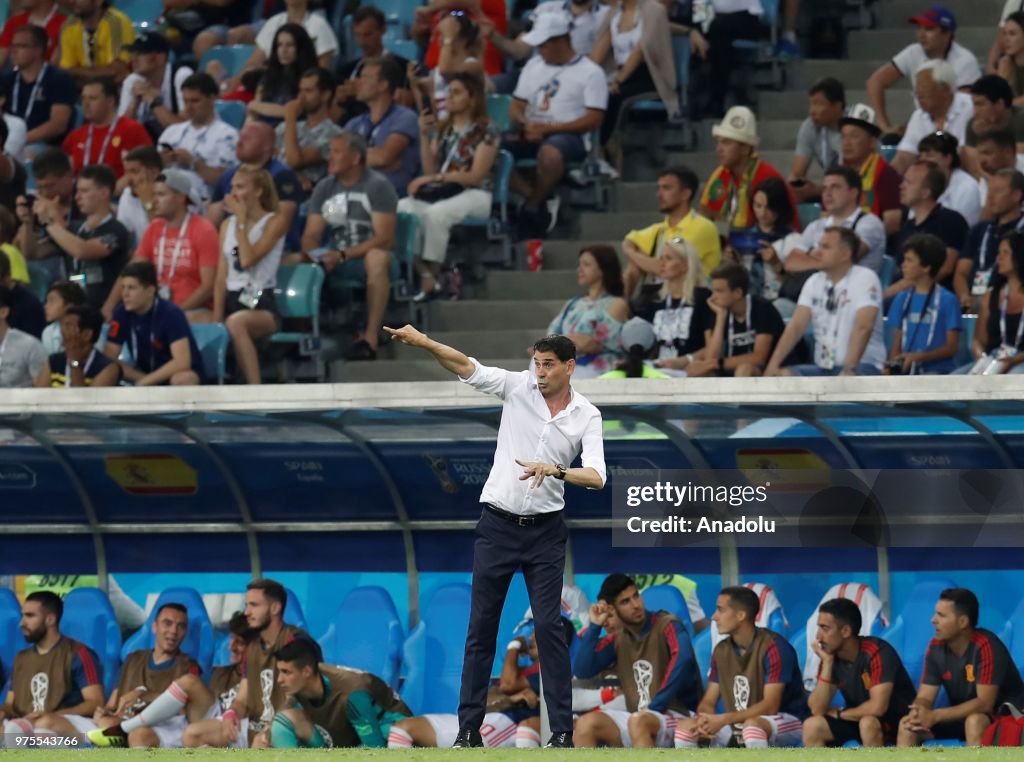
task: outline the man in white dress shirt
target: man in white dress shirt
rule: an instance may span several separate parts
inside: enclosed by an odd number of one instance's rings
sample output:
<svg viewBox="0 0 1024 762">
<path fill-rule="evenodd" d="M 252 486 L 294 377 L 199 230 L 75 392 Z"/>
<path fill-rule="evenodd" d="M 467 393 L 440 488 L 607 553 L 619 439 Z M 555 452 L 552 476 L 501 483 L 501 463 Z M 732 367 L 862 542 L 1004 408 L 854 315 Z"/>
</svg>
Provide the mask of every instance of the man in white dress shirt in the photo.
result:
<svg viewBox="0 0 1024 762">
<path fill-rule="evenodd" d="M 973 102 L 970 96 L 956 90 L 956 74 L 951 64 L 941 60 L 930 60 L 921 65 L 915 76 L 915 96 L 919 104 L 909 121 L 892 163 L 897 172 L 904 173 L 917 156 L 918 145 L 923 138 L 938 131 L 949 133 L 956 137 L 959 145 L 965 144 L 967 128 L 973 116 Z"/>
<path fill-rule="evenodd" d="M 456 349 L 436 342 L 409 325 L 399 329 L 383 329 L 401 342 L 427 350 L 445 368 L 477 390 L 502 398 L 503 406 L 493 465 L 480 497 L 484 507 L 476 530 L 471 610 L 463 668 L 456 747 L 483 747 L 480 731 L 495 650 L 500 615 L 512 575 L 521 567 L 527 583 L 535 623 L 544 692 L 552 732 L 549 747 L 572 747 L 571 667 L 560 614 L 567 530 L 562 514 L 564 506 L 563 482 L 590 489 L 602 489 L 606 480 L 600 411 L 569 385 L 575 366 L 575 344 L 566 336 L 548 336 L 535 343 L 531 370 L 516 372 L 484 366 Z M 582 467 L 568 467 L 582 451 Z"/>
</svg>

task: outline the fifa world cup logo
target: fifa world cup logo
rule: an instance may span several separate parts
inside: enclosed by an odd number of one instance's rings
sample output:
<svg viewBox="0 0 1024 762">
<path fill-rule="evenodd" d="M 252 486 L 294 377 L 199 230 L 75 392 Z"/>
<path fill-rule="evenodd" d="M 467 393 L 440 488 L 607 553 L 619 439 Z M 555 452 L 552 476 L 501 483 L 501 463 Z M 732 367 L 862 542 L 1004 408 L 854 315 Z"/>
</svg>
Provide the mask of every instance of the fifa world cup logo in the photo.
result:
<svg viewBox="0 0 1024 762">
<path fill-rule="evenodd" d="M 272 701 L 272 692 L 274 685 L 274 669 L 266 669 L 260 672 L 260 679 L 263 707 L 263 711 L 260 720 L 262 722 L 269 722 L 273 720 L 274 713 Z"/>
<path fill-rule="evenodd" d="M 734 678 L 733 689 L 735 708 L 739 712 L 747 709 L 750 696 L 750 685 L 748 679 L 745 675 L 738 675 Z"/>
<path fill-rule="evenodd" d="M 650 690 L 653 679 L 653 666 L 648 660 L 638 660 L 633 663 L 633 673 L 638 695 L 638 702 L 637 711 L 644 711 L 650 703 L 651 697 Z"/>
<path fill-rule="evenodd" d="M 238 691 L 237 685 L 220 694 L 220 704 L 223 712 L 228 711 L 236 698 Z"/>
<path fill-rule="evenodd" d="M 34 675 L 31 679 L 30 688 L 32 699 L 32 706 L 33 712 L 42 712 L 46 711 L 45 706 L 47 700 L 49 687 L 49 679 L 47 674 L 41 672 Z"/>
<path fill-rule="evenodd" d="M 334 746 L 332 737 L 325 727 L 315 723 L 314 729 L 320 736 L 326 748 L 333 748 Z"/>
</svg>

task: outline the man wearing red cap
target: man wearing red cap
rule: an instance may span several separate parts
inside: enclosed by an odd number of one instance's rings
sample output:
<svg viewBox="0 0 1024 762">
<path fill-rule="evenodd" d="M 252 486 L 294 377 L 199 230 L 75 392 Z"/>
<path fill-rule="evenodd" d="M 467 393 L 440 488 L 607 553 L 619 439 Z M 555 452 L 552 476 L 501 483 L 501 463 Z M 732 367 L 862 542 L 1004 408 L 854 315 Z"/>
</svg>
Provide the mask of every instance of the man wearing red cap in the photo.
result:
<svg viewBox="0 0 1024 762">
<path fill-rule="evenodd" d="M 878 126 L 885 132 L 895 132 L 895 126 L 890 121 L 887 113 L 885 92 L 903 78 L 912 76 L 926 60 L 941 59 L 950 63 L 956 71 L 958 89 L 968 88 L 983 75 L 975 55 L 954 40 L 957 23 L 954 14 L 944 6 L 936 4 L 931 6 L 924 12 L 909 19 L 909 23 L 917 25 L 917 43 L 907 46 L 890 61 L 884 64 L 872 74 L 867 83 L 868 98 L 877 115 Z"/>
</svg>

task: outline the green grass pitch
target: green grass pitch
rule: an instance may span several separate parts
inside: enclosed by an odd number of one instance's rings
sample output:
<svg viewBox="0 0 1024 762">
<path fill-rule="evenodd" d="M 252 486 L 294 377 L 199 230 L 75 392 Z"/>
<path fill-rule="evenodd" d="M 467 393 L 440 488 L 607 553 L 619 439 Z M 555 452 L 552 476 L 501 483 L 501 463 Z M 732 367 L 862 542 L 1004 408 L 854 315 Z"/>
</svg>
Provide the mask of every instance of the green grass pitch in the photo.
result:
<svg viewBox="0 0 1024 762">
<path fill-rule="evenodd" d="M 42 756 L 48 762 L 135 762 L 142 760 L 181 760 L 185 762 L 269 762 L 301 760 L 311 762 L 361 762 L 365 760 L 399 762 L 434 762 L 456 758 L 463 760 L 479 759 L 488 762 L 520 762 L 525 754 L 539 762 L 582 762 L 593 759 L 602 762 L 642 762 L 646 760 L 700 760 L 704 762 L 734 762 L 769 759 L 781 762 L 862 762 L 867 755 L 880 762 L 972 762 L 1017 762 L 1024 758 L 1020 749 L 1006 748 L 972 749 L 960 748 L 898 749 L 888 748 L 879 750 L 807 749 L 774 749 L 763 752 L 743 750 L 697 750 L 688 752 L 664 749 L 644 751 L 636 750 L 534 750 L 526 752 L 517 749 L 477 750 L 430 749 L 394 750 L 341 749 L 331 750 L 229 750 L 207 749 L 179 750 L 100 750 L 96 749 L 82 750 L 0 750 L 0 762 L 39 762 Z"/>
</svg>

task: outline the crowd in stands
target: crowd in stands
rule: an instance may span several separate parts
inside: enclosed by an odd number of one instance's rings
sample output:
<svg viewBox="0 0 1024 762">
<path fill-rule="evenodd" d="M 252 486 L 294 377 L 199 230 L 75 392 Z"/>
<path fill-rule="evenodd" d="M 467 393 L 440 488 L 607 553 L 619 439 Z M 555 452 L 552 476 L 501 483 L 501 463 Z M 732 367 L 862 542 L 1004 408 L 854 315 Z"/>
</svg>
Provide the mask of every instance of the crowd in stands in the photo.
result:
<svg viewBox="0 0 1024 762">
<path fill-rule="evenodd" d="M 365 314 L 346 345 L 348 361 L 374 360 L 395 283 L 408 278 L 414 304 L 443 296 L 453 228 L 491 215 L 501 150 L 517 163 L 508 184 L 517 202 L 511 232 L 519 242 L 546 237 L 558 222 L 560 189 L 571 169 L 614 176 L 606 157 L 620 150 L 622 104 L 649 93 L 672 123 L 683 114 L 673 36 L 690 42 L 697 94 L 692 106 L 717 120 L 712 130 L 719 166 L 705 179 L 682 166 L 664 169 L 655 192 L 663 222 L 625 233 L 620 253 L 591 245 L 580 250 L 579 283 L 586 293 L 566 305 L 550 328 L 574 336 L 584 376 L 619 370 L 634 348 L 622 344 L 621 329 L 632 316 L 649 321 L 657 341 L 643 355 L 658 372 L 678 376 L 972 372 L 1017 372 L 1022 295 L 1017 263 L 1024 255 L 1020 200 L 1024 190 L 1024 111 L 1024 15 L 1009 2 L 985 66 L 956 41 L 957 18 L 936 4 L 909 19 L 917 37 L 865 82 L 868 103 L 846 103 L 846 83 L 830 77 L 812 84 L 791 167 L 774 167 L 759 154 L 758 116 L 743 98 L 727 110 L 736 40 L 760 37 L 761 0 L 703 0 L 688 13 L 661 1 L 545 2 L 510 23 L 504 3 L 433 0 L 409 19 L 407 58 L 388 51 L 394 23 L 374 6 L 359 6 L 347 21 L 356 50 L 345 50 L 341 16 L 302 0 L 266 1 L 263 14 L 224 4 L 168 5 L 160 23 L 141 27 L 105 0 L 22 0 L 0 32 L 0 203 L 15 215 L 0 214 L 1 328 L 24 350 L 24 368 L 4 372 L 7 384 L 44 384 L 43 356 L 57 363 L 66 330 L 56 305 L 43 321 L 40 301 L 55 292 L 67 306 L 78 306 L 77 287 L 107 325 L 91 335 L 90 354 L 109 356 L 118 372 L 94 361 L 79 375 L 68 356 L 64 384 L 205 383 L 213 369 L 203 369 L 191 325 L 221 322 L 230 338 L 236 380 L 259 384 L 263 346 L 283 325 L 275 294 L 279 266 L 318 264 L 329 282 L 365 291 Z M 903 78 L 912 81 L 916 108 L 905 126 L 891 120 L 885 94 Z M 794 33 L 800 3 L 785 2 L 778 56 L 799 55 Z M 415 262 L 398 261 L 401 216 L 416 217 Z M 249 58 L 232 67 L 210 54 L 224 44 L 251 45 Z M 979 319 L 973 340 L 960 341 L 968 326 L 951 305 Z M 491 114 L 493 93 L 511 93 L 504 117 Z M 46 352 L 34 347 L 46 329 Z"/>
<path fill-rule="evenodd" d="M 782 629 L 790 628 L 774 590 L 760 582 L 722 588 L 710 619 L 701 607 L 692 580 L 669 574 L 670 583 L 639 589 L 646 580 L 615 572 L 604 579 L 594 605 L 575 587 L 562 588 L 563 626 L 572 661 L 575 747 L 637 748 L 886 746 L 913 747 L 929 742 L 992 746 L 1003 714 L 1012 726 L 1024 701 L 1024 685 L 1007 643 L 979 623 L 980 601 L 969 588 L 943 588 L 935 602 L 914 602 L 916 618 L 934 607 L 930 622 L 904 620 L 888 629 L 880 601 L 866 584 L 849 583 L 832 586 L 815 607 L 805 627 L 790 643 Z M 10 675 L 0 677 L 8 686 L 0 710 L 0 747 L 17 748 L 30 736 L 75 738 L 81 746 L 163 748 L 495 747 L 531 748 L 541 745 L 539 665 L 533 619 L 529 610 L 504 651 L 494 642 L 501 674 L 491 685 L 481 728 L 463 727 L 453 705 L 417 717 L 401 697 L 404 686 L 368 672 L 326 662 L 322 648 L 307 632 L 284 619 L 290 593 L 274 579 L 256 579 L 247 586 L 244 610 L 230 617 L 226 663 L 204 670 L 209 654 L 188 653 L 191 614 L 204 616 L 165 593 L 135 639 L 142 648 L 125 654 L 116 681 L 104 673 L 104 662 L 90 646 L 61 632 L 64 601 L 52 591 L 33 591 L 22 602 L 20 629 L 29 646 L 15 655 Z M 437 641 L 435 657 L 457 660 L 460 643 Z M 909 633 L 935 633 L 927 642 L 914 643 Z M 647 605 L 649 600 L 664 601 L 670 610 Z"/>
</svg>

